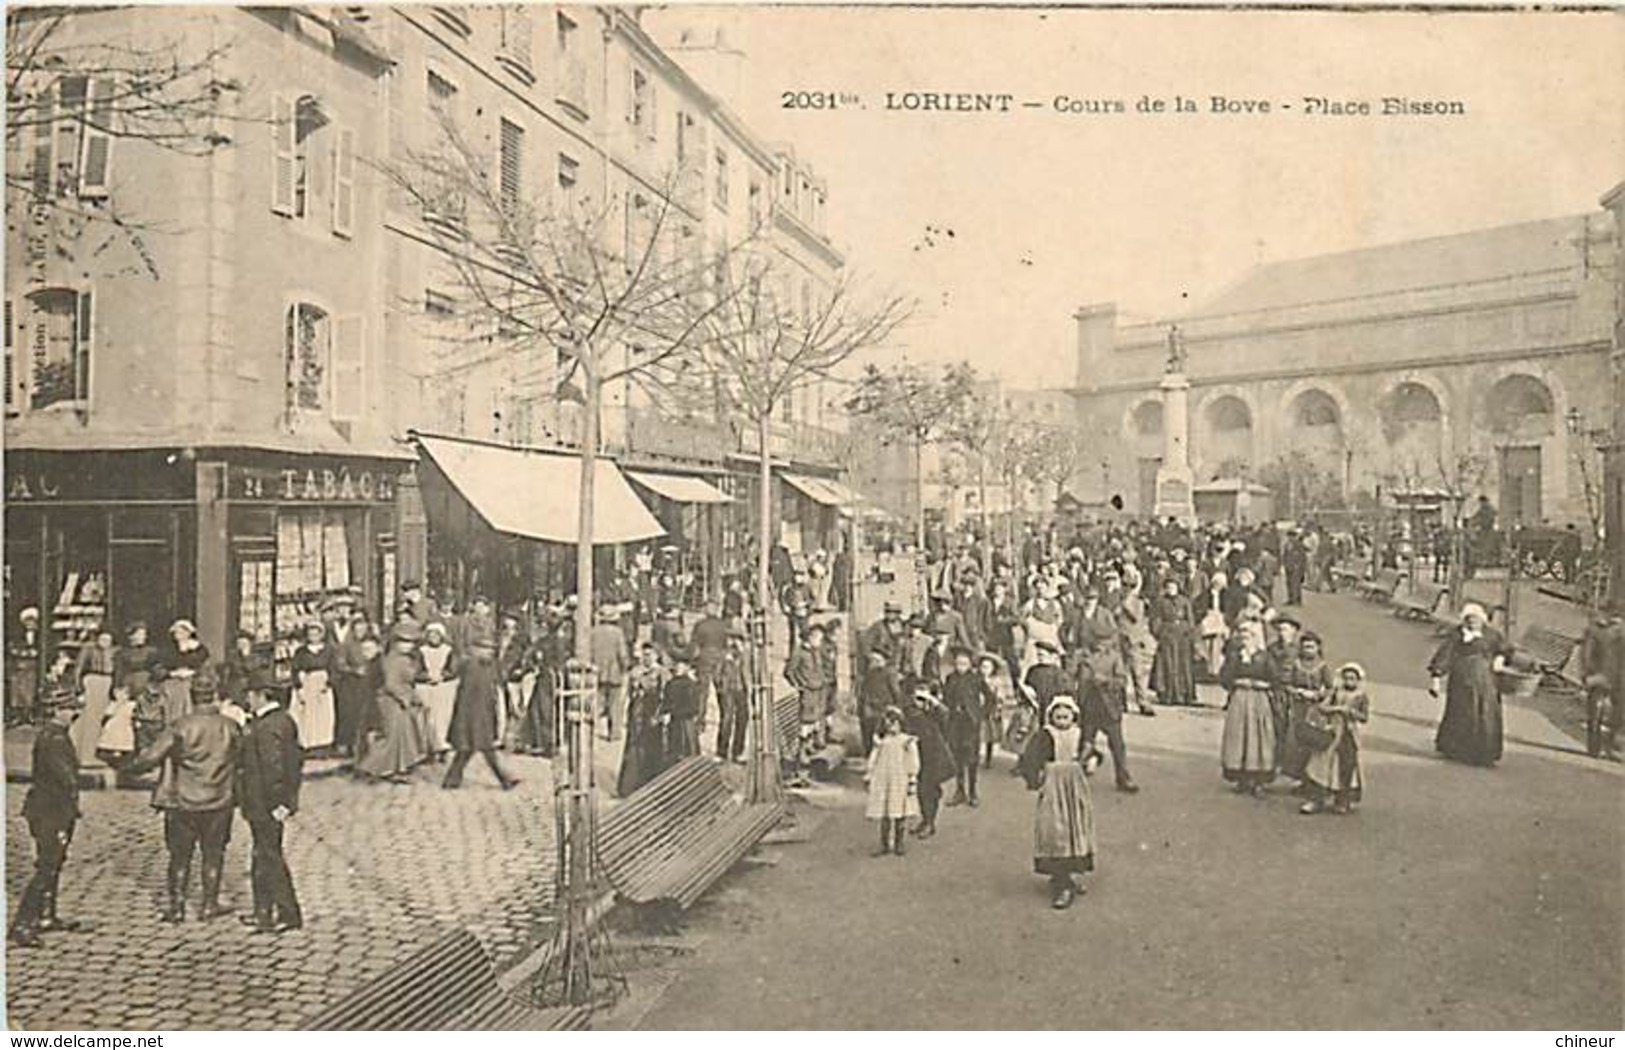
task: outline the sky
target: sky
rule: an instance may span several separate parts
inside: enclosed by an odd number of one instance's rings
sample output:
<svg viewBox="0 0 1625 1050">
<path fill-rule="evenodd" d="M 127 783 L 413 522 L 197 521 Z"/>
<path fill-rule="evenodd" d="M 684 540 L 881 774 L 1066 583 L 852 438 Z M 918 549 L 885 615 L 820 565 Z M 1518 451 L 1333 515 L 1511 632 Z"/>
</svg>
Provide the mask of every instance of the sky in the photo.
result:
<svg viewBox="0 0 1625 1050">
<path fill-rule="evenodd" d="M 683 7 L 646 11 L 643 24 L 668 46 L 684 26 L 745 52 L 736 85 L 701 76 L 764 140 L 789 142 L 829 183 L 829 232 L 861 280 L 908 295 L 919 305 L 893 351 L 925 362 L 964 360 L 1019 387 L 1071 383 L 1077 307 L 1113 300 L 1125 322 L 1166 318 L 1210 298 L 1257 264 L 1598 209 L 1598 199 L 1625 176 L 1625 14 L 1238 12 L 913 8 Z M 1462 101 L 1465 117 L 1306 116 L 1306 96 L 1376 101 L 1385 96 Z M 887 111 L 886 92 L 984 92 L 1014 95 L 1010 114 Z M 832 111 L 782 108 L 784 91 L 821 91 L 859 96 Z M 1062 114 L 1052 107 L 1055 96 L 1123 100 L 1127 114 Z M 1270 101 L 1268 116 L 1210 113 L 1212 95 Z M 1197 100 L 1198 114 L 1137 114 L 1141 95 L 1171 101 L 1176 94 Z"/>
</svg>

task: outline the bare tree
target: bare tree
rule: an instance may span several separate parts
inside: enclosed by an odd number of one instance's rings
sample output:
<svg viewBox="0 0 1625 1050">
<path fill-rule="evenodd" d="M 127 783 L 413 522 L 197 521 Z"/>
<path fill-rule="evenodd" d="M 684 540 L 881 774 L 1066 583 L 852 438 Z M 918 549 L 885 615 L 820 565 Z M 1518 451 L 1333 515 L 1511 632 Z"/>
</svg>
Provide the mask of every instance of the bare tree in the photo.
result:
<svg viewBox="0 0 1625 1050">
<path fill-rule="evenodd" d="M 666 397 L 678 401 L 697 392 L 714 398 L 754 430 L 759 471 L 757 521 L 756 601 L 764 612 L 770 608 L 771 462 L 771 423 L 775 410 L 801 389 L 828 377 L 858 354 L 883 344 L 910 315 L 911 305 L 894 295 L 867 295 L 853 278 L 845 278 L 818 301 L 804 304 L 800 313 L 783 292 L 770 253 L 747 248 L 733 252 L 715 268 L 714 295 L 695 317 L 702 343 L 701 357 L 709 383 L 696 385 L 693 375 L 666 368 L 656 373 Z M 778 768 L 766 769 L 760 746 L 751 781 L 753 799 L 772 793 Z M 765 712 L 751 712 L 763 740 L 768 720 Z M 772 666 L 763 652 L 763 666 Z"/>
<path fill-rule="evenodd" d="M 976 481 L 978 496 L 978 510 L 983 540 L 981 559 L 984 578 L 991 578 L 992 541 L 991 524 L 988 509 L 987 482 L 990 471 L 998 473 L 1006 446 L 1003 437 L 1006 425 L 997 396 L 974 392 L 953 405 L 945 430 L 945 439 L 965 463 L 968 472 Z"/>
<path fill-rule="evenodd" d="M 919 551 L 925 548 L 925 530 L 923 446 L 943 443 L 959 407 L 974 397 L 974 373 L 966 363 L 947 366 L 939 371 L 905 362 L 889 368 L 868 365 L 845 404 L 848 412 L 871 422 L 884 443 L 911 442 L 914 448 L 917 516 L 915 544 Z"/>
<path fill-rule="evenodd" d="M 398 190 L 424 215 L 459 296 L 457 337 L 488 342 L 495 352 L 560 362 L 559 393 L 582 404 L 580 498 L 577 556 L 576 658 L 588 662 L 594 601 L 593 532 L 594 464 L 600 452 L 603 390 L 622 380 L 659 392 L 664 378 L 701 359 L 701 349 L 729 308 L 729 294 L 715 287 L 716 260 L 677 216 L 677 176 L 650 195 L 549 205 L 530 201 L 514 174 L 491 170 L 483 151 L 446 122 L 438 149 L 408 153 L 403 161 L 381 166 Z"/>
<path fill-rule="evenodd" d="M 71 235 L 97 223 L 124 230 L 151 270 L 154 264 L 135 232 L 143 227 L 141 220 L 118 209 L 108 174 L 116 145 L 132 142 L 183 155 L 204 155 L 231 143 L 228 113 L 243 84 L 218 72 L 230 45 L 197 48 L 154 34 L 97 35 L 82 31 L 109 8 L 44 6 L 11 8 L 6 19 L 7 152 L 27 162 L 6 165 L 5 184 L 8 207 L 27 208 L 34 223 L 63 222 Z"/>
</svg>

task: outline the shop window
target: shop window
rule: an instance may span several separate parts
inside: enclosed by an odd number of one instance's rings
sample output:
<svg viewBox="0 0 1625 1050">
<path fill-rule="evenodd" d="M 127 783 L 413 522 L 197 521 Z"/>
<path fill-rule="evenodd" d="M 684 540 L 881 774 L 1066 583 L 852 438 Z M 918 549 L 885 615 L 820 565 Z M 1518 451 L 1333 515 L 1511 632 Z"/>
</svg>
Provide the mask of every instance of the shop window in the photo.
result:
<svg viewBox="0 0 1625 1050">
<path fill-rule="evenodd" d="M 29 315 L 25 351 L 28 357 L 25 380 L 27 391 L 26 405 L 33 411 L 58 404 L 87 406 L 90 395 L 91 344 L 94 330 L 91 292 L 66 288 L 47 288 L 28 294 Z"/>
</svg>

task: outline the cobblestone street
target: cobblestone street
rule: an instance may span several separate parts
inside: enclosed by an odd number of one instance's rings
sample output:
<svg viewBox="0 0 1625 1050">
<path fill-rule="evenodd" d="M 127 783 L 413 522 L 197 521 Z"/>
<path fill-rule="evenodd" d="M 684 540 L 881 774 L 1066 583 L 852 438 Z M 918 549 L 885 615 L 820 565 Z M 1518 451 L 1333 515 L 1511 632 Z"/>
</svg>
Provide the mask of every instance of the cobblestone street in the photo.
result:
<svg viewBox="0 0 1625 1050">
<path fill-rule="evenodd" d="M 175 927 L 157 921 L 166 864 L 160 818 L 147 804 L 147 791 L 85 791 L 83 811 L 63 878 L 61 914 L 93 923 L 92 933 L 49 935 L 43 948 L 7 953 L 7 979 L 11 1026 L 30 1029 L 287 1028 L 457 925 L 470 927 L 492 952 L 501 970 L 546 938 L 552 892 L 552 776 L 546 760 L 505 756 L 504 760 L 525 782 L 512 793 L 500 792 L 479 767 L 461 792 L 442 791 L 437 767 L 423 769 L 412 786 L 362 785 L 342 776 L 311 777 L 287 834 L 286 851 L 305 913 L 305 929 L 275 937 L 252 936 L 232 915 L 206 924 L 195 920 L 197 879 L 194 871 L 188 921 Z M 13 784 L 7 790 L 6 887 L 15 902 L 32 869 L 32 844 L 20 815 L 23 787 Z M 222 899 L 239 914 L 250 908 L 248 828 L 239 818 L 234 826 Z"/>
</svg>

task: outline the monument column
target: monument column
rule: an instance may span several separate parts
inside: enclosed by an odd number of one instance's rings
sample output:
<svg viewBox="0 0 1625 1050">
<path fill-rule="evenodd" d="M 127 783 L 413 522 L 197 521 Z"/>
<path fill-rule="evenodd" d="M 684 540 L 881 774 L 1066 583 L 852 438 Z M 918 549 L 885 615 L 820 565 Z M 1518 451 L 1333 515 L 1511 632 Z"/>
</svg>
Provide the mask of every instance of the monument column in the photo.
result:
<svg viewBox="0 0 1625 1050">
<path fill-rule="evenodd" d="M 1189 398 L 1190 382 L 1184 373 L 1185 349 L 1178 327 L 1174 326 L 1169 331 L 1169 356 L 1164 377 L 1160 384 L 1163 413 L 1163 457 L 1156 476 L 1156 496 L 1154 515 L 1159 520 L 1173 518 L 1185 525 L 1194 524 L 1196 520 L 1193 497 L 1194 474 L 1189 455 Z"/>
</svg>

